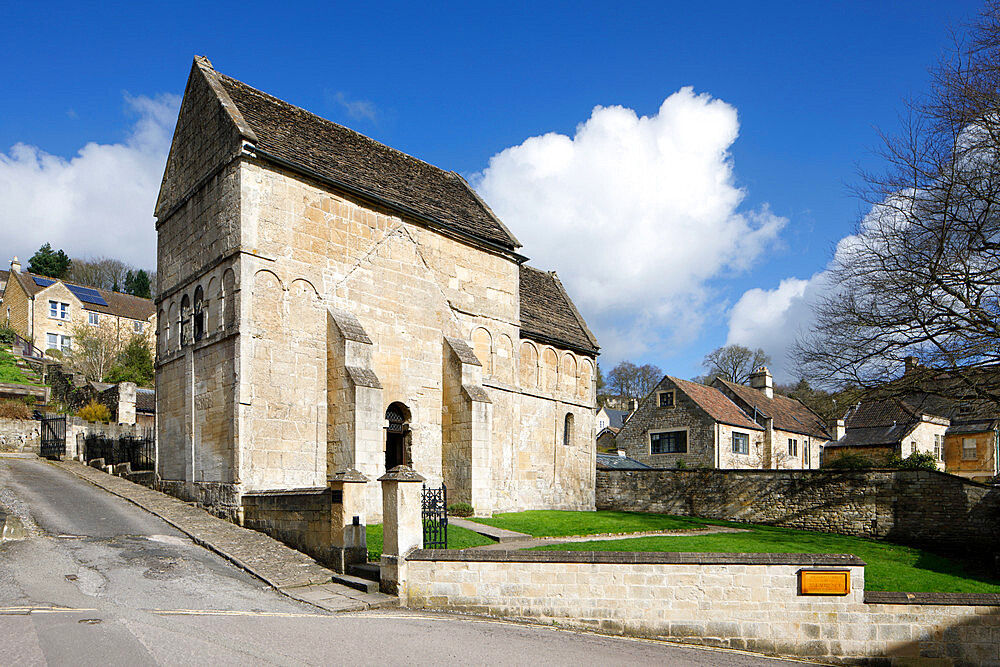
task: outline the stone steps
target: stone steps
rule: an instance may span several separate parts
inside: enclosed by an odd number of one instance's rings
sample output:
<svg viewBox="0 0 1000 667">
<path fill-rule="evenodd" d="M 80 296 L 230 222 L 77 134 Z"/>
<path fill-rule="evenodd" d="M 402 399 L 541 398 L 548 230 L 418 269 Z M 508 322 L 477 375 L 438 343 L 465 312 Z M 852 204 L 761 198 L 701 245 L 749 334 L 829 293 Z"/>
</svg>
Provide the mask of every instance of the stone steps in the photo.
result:
<svg viewBox="0 0 1000 667">
<path fill-rule="evenodd" d="M 335 574 L 331 577 L 333 582 L 367 593 L 375 593 L 379 592 L 379 582 L 349 574 Z"/>
<path fill-rule="evenodd" d="M 357 564 L 349 565 L 347 569 L 348 574 L 372 581 L 378 582 L 380 579 L 380 567 L 378 563 L 369 562 L 364 564 Z"/>
</svg>

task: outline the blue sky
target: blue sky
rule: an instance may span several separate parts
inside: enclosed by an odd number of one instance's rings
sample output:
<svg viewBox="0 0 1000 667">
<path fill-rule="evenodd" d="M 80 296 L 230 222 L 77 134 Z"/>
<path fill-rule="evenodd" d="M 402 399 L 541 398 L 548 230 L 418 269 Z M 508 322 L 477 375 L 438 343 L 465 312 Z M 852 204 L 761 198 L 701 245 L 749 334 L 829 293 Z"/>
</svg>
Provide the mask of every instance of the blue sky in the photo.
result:
<svg viewBox="0 0 1000 667">
<path fill-rule="evenodd" d="M 139 265 L 154 266 L 151 208 L 176 107 L 194 54 L 208 55 L 218 70 L 471 180 L 523 241 L 535 265 L 558 270 L 606 349 L 605 370 L 622 358 L 656 363 L 673 376 L 694 377 L 705 353 L 731 340 L 766 347 L 783 379 L 792 379 L 784 355 L 793 330 L 809 319 L 797 298 L 816 286 L 807 282 L 825 267 L 838 240 L 850 233 L 861 209 L 849 192 L 859 166 L 878 169 L 876 126 L 894 130 L 903 99 L 926 91 L 929 68 L 949 44 L 950 30 L 975 17 L 979 2 L 812 3 L 436 3 L 108 3 L 97 6 L 22 3 L 5 9 L 0 78 L 0 243 L 9 255 L 29 256 L 45 239 L 75 255 L 117 254 Z M 669 193 L 679 180 L 668 164 L 656 172 L 642 160 L 693 160 L 692 198 Z M 521 197 L 539 167 L 569 150 L 569 166 L 532 197 Z M 642 142 L 676 142 L 695 142 L 682 151 L 647 155 Z M 597 219 L 613 233 L 575 233 Z M 704 239 L 727 246 L 721 253 L 707 252 Z M 630 221 L 649 209 L 645 228 Z M 615 165 L 613 188 L 602 165 Z M 699 196 L 713 205 L 695 214 Z M 576 201 L 573 217 L 556 218 Z M 689 256 L 699 266 L 679 268 Z M 597 105 L 620 110 L 595 114 Z"/>
</svg>

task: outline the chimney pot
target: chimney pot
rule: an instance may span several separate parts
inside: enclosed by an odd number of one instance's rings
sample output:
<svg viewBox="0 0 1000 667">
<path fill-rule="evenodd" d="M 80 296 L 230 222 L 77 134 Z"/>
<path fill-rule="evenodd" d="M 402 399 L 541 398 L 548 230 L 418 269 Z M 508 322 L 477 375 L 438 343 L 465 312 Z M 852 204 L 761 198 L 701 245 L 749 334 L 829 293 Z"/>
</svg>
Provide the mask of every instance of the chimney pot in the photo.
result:
<svg viewBox="0 0 1000 667">
<path fill-rule="evenodd" d="M 769 398 L 773 398 L 773 379 L 767 366 L 761 366 L 750 375 L 750 387 L 756 389 L 763 393 Z"/>
<path fill-rule="evenodd" d="M 17 256 L 14 256 L 11 262 L 11 271 L 15 273 L 21 273 L 21 264 Z"/>
</svg>

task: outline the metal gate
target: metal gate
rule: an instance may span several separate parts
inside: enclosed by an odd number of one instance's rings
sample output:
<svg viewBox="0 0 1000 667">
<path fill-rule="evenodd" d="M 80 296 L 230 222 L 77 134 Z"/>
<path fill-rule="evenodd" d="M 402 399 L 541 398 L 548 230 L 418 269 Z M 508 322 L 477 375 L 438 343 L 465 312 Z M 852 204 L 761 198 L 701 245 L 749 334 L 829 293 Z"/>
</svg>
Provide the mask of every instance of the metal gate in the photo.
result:
<svg viewBox="0 0 1000 667">
<path fill-rule="evenodd" d="M 49 417 L 41 419 L 41 433 L 40 454 L 44 457 L 57 457 L 65 455 L 66 445 L 66 416 L 58 416 L 56 417 Z"/>
<path fill-rule="evenodd" d="M 447 530 L 448 526 L 446 485 L 442 484 L 441 488 L 436 489 L 423 486 L 421 500 L 423 535 L 423 549 L 447 549 Z"/>
</svg>

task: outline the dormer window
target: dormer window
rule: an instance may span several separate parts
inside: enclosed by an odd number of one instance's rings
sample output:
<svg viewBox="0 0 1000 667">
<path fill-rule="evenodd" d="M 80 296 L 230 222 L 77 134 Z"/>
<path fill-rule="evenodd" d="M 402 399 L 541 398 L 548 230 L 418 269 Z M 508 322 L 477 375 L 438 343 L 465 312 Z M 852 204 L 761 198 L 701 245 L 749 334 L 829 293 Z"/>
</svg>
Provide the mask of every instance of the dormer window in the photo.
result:
<svg viewBox="0 0 1000 667">
<path fill-rule="evenodd" d="M 658 392 L 657 403 L 658 407 L 663 408 L 669 408 L 674 406 L 675 402 L 675 398 L 674 391 L 669 391 Z"/>
</svg>

